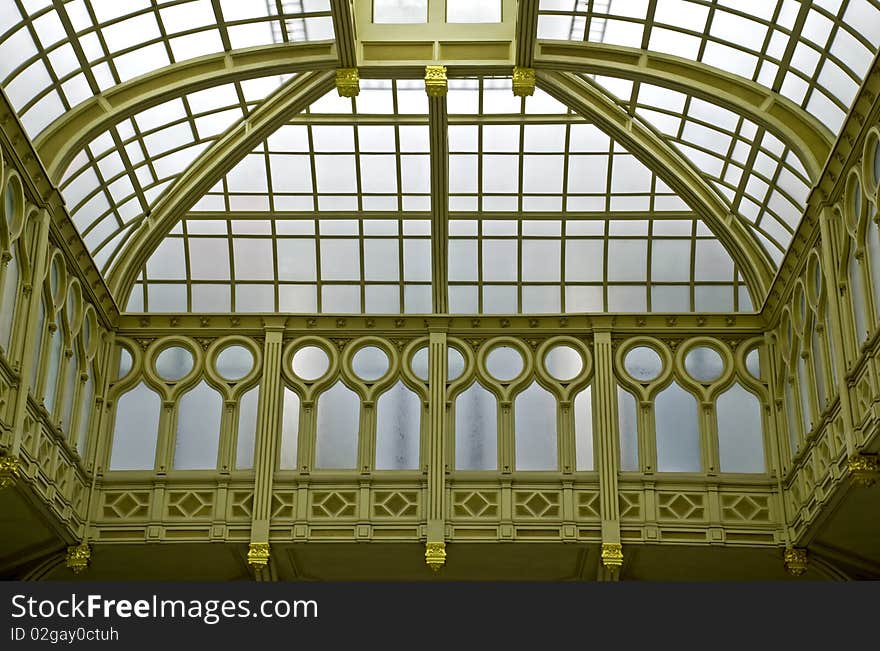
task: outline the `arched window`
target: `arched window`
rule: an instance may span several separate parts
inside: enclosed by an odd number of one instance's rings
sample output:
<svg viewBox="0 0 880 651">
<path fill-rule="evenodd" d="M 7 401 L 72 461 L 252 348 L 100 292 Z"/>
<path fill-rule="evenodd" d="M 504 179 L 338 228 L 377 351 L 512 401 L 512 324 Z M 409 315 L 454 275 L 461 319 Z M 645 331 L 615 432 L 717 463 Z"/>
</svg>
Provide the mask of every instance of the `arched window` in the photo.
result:
<svg viewBox="0 0 880 651">
<path fill-rule="evenodd" d="M 655 399 L 655 422 L 657 457 L 657 471 L 662 472 L 698 472 L 702 471 L 700 436 L 696 398 L 674 381 L 670 386 L 660 392 Z"/>
<path fill-rule="evenodd" d="M 766 471 L 764 453 L 763 429 L 760 402 L 757 396 L 738 384 L 734 384 L 718 397 L 716 404 L 717 425 L 719 445 L 720 471 L 736 473 L 762 473 Z"/>
<path fill-rule="evenodd" d="M 479 383 L 475 383 L 456 398 L 455 409 L 455 467 L 459 470 L 494 470 L 498 468 L 497 455 L 497 401 L 494 395 Z"/>
<path fill-rule="evenodd" d="M 116 402 L 116 410 L 110 464 L 110 470 L 149 470 L 154 469 L 161 402 L 158 394 L 142 382 L 121 396 Z"/>
<path fill-rule="evenodd" d="M 515 433 L 515 469 L 520 470 L 554 470 L 558 469 L 557 444 L 557 402 L 554 396 L 535 381 L 516 397 L 514 429 Z"/>
<path fill-rule="evenodd" d="M 398 470 L 417 469 L 419 462 L 419 449 L 421 402 L 416 394 L 401 382 L 397 382 L 394 386 L 381 395 L 377 404 L 377 413 L 375 466 L 376 470 Z"/>
<path fill-rule="evenodd" d="M 315 459 L 315 467 L 321 469 L 353 469 L 357 467 L 360 417 L 360 401 L 357 395 L 339 380 L 335 385 L 321 394 L 317 402 L 317 429 Z"/>
</svg>

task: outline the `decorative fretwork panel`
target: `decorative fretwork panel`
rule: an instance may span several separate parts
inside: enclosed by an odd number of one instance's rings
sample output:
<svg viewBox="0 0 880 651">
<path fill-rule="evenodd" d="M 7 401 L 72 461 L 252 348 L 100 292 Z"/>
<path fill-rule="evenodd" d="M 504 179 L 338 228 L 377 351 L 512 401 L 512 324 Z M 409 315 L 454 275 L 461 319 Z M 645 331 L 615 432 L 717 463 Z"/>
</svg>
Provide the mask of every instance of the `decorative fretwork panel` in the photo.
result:
<svg viewBox="0 0 880 651">
<path fill-rule="evenodd" d="M 296 516 L 297 493 L 294 491 L 283 491 L 275 490 L 272 496 L 272 505 L 271 510 L 273 519 L 286 520 L 293 520 Z"/>
<path fill-rule="evenodd" d="M 372 516 L 381 519 L 389 518 L 408 519 L 417 517 L 419 504 L 419 492 L 413 491 L 375 490 L 373 494 Z"/>
<path fill-rule="evenodd" d="M 230 492 L 228 500 L 228 519 L 233 520 L 241 520 L 248 519 L 252 516 L 254 492 L 250 490 L 234 490 Z"/>
<path fill-rule="evenodd" d="M 211 491 L 168 491 L 167 498 L 166 515 L 170 518 L 204 519 L 212 516 L 215 494 Z"/>
<path fill-rule="evenodd" d="M 561 518 L 561 494 L 556 491 L 537 491 L 518 490 L 513 492 L 514 500 L 514 514 L 516 518 L 545 519 Z"/>
<path fill-rule="evenodd" d="M 643 515 L 643 502 L 644 496 L 641 491 L 621 491 L 618 496 L 620 520 L 625 521 L 637 521 L 642 519 Z"/>
<path fill-rule="evenodd" d="M 658 519 L 665 520 L 677 520 L 681 521 L 694 520 L 703 520 L 705 512 L 705 497 L 704 493 L 682 492 L 657 492 Z"/>
<path fill-rule="evenodd" d="M 576 517 L 580 520 L 585 520 L 596 519 L 600 517 L 600 495 L 598 491 L 575 491 L 575 498 Z"/>
<path fill-rule="evenodd" d="M 329 491 L 312 491 L 311 496 L 311 517 L 317 519 L 339 519 L 356 517 L 358 497 L 357 491 L 331 490 Z"/>
<path fill-rule="evenodd" d="M 152 494 L 150 491 L 121 491 L 104 491 L 102 495 L 101 516 L 107 520 L 121 519 L 130 520 L 146 518 L 149 514 L 149 507 Z"/>
<path fill-rule="evenodd" d="M 732 522 L 763 523 L 771 521 L 771 499 L 770 495 L 750 494 L 721 494 L 721 502 L 722 520 Z"/>
<path fill-rule="evenodd" d="M 497 518 L 499 514 L 499 495 L 497 491 L 461 490 L 455 490 L 452 494 L 452 514 L 454 518 L 483 519 Z"/>
</svg>

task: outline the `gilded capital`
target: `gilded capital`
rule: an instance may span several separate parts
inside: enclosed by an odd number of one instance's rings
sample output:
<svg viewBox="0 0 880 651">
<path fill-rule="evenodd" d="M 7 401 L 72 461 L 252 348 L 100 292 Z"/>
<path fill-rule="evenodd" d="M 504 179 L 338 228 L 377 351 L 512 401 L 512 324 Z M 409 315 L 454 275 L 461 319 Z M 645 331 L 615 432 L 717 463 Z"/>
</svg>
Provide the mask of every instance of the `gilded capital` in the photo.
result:
<svg viewBox="0 0 880 651">
<path fill-rule="evenodd" d="M 78 574 L 87 568 L 90 563 L 91 551 L 90 546 L 84 542 L 78 545 L 68 547 L 65 564 L 74 574 Z"/>
<path fill-rule="evenodd" d="M 614 571 L 618 570 L 622 567 L 623 559 L 622 545 L 619 543 L 602 543 L 601 554 L 601 560 L 604 567 L 609 570 Z"/>
<path fill-rule="evenodd" d="M 254 571 L 259 572 L 266 568 L 268 564 L 270 556 L 270 548 L 269 543 L 256 543 L 252 542 L 249 546 L 247 557 L 248 564 Z"/>
<path fill-rule="evenodd" d="M 877 455 L 856 454 L 848 458 L 847 465 L 848 469 L 852 477 L 853 483 L 857 486 L 868 488 L 875 484 L 880 477 L 880 460 Z"/>
<path fill-rule="evenodd" d="M 336 85 L 339 96 L 344 97 L 357 97 L 360 89 L 359 84 L 359 74 L 357 68 L 341 68 L 336 70 Z"/>
<path fill-rule="evenodd" d="M 440 65 L 427 65 L 424 81 L 427 95 L 433 97 L 442 97 L 446 95 L 448 90 L 447 71 L 446 66 Z"/>
<path fill-rule="evenodd" d="M 784 553 L 784 566 L 787 572 L 793 576 L 800 576 L 807 570 L 808 562 L 807 550 L 800 548 L 787 548 Z"/>
<path fill-rule="evenodd" d="M 425 556 L 426 564 L 435 572 L 439 571 L 446 563 L 446 546 L 445 542 L 428 542 L 426 545 L 426 551 Z"/>
<path fill-rule="evenodd" d="M 516 97 L 525 97 L 533 95 L 536 83 L 535 71 L 533 68 L 519 67 L 518 66 L 513 68 L 513 92 Z"/>
<path fill-rule="evenodd" d="M 0 489 L 6 488 L 12 486 L 15 482 L 20 473 L 21 466 L 19 458 L 8 456 L 2 456 L 0 459 Z"/>
</svg>

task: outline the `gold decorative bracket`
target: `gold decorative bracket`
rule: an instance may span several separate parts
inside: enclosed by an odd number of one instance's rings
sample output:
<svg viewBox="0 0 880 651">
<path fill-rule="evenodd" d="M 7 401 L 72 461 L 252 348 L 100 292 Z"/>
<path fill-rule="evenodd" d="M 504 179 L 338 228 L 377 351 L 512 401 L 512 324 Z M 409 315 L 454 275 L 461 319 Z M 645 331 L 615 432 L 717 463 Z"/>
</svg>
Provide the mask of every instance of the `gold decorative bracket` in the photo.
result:
<svg viewBox="0 0 880 651">
<path fill-rule="evenodd" d="M 91 557 L 91 548 L 87 543 L 83 542 L 78 545 L 68 546 L 65 564 L 74 574 L 79 574 L 89 566 Z"/>
<path fill-rule="evenodd" d="M 601 554 L 601 560 L 604 567 L 611 571 L 617 571 L 622 567 L 623 561 L 623 556 L 622 545 L 619 543 L 602 543 Z"/>
<path fill-rule="evenodd" d="M 807 550 L 802 548 L 787 548 L 784 553 L 784 566 L 787 572 L 793 576 L 799 576 L 805 573 L 808 567 L 808 559 Z"/>
<path fill-rule="evenodd" d="M 425 557 L 426 563 L 435 573 L 445 566 L 447 554 L 445 542 L 428 542 L 426 545 L 426 550 Z"/>
<path fill-rule="evenodd" d="M 535 69 L 531 68 L 515 66 L 513 69 L 513 94 L 518 97 L 526 97 L 534 94 L 536 83 Z"/>
<path fill-rule="evenodd" d="M 359 74 L 357 68 L 340 68 L 336 70 L 336 86 L 339 96 L 344 97 L 355 97 L 359 95 L 360 88 L 359 83 Z"/>
<path fill-rule="evenodd" d="M 2 456 L 0 459 L 0 489 L 6 488 L 13 485 L 20 474 L 21 468 L 20 460 L 18 458 L 9 456 Z"/>
<path fill-rule="evenodd" d="M 425 68 L 426 71 L 424 80 L 427 95 L 431 97 L 442 97 L 446 95 L 448 90 L 447 70 L 446 66 L 440 65 L 430 65 Z"/>
<path fill-rule="evenodd" d="M 248 565 L 256 572 L 260 572 L 267 567 L 270 557 L 270 547 L 269 543 L 258 543 L 252 542 L 249 546 L 247 557 Z"/>
<path fill-rule="evenodd" d="M 880 458 L 876 455 L 856 454 L 848 458 L 847 466 L 852 477 L 853 482 L 856 486 L 868 488 L 874 485 L 880 478 Z"/>
</svg>

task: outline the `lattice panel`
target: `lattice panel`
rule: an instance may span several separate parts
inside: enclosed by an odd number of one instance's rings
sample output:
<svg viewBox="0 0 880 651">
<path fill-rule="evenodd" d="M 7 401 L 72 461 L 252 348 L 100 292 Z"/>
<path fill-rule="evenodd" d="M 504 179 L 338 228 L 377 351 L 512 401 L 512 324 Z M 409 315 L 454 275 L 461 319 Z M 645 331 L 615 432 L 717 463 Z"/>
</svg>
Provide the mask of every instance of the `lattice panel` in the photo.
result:
<svg viewBox="0 0 880 651">
<path fill-rule="evenodd" d="M 452 514 L 454 518 L 465 518 L 480 519 L 497 518 L 499 514 L 499 494 L 494 491 L 478 491 L 456 490 L 453 494 Z"/>
<path fill-rule="evenodd" d="M 514 515 L 518 518 L 531 518 L 540 519 L 561 517 L 561 494 L 556 491 L 514 491 Z"/>
<path fill-rule="evenodd" d="M 705 506 L 705 495 L 701 493 L 666 493 L 658 492 L 657 497 L 659 519 L 672 520 L 704 520 Z"/>
<path fill-rule="evenodd" d="M 771 522 L 770 496 L 749 494 L 737 495 L 723 494 L 721 498 L 722 519 L 726 521 L 743 522 Z"/>
<path fill-rule="evenodd" d="M 381 518 L 412 518 L 417 517 L 418 513 L 419 495 L 418 491 L 374 491 L 373 496 L 372 517 Z"/>
<path fill-rule="evenodd" d="M 577 519 L 596 519 L 600 517 L 600 504 L 598 491 L 577 491 L 575 494 Z"/>
<path fill-rule="evenodd" d="M 357 491 L 316 491 L 312 493 L 311 517 L 318 519 L 331 519 L 355 517 L 357 513 Z"/>
<path fill-rule="evenodd" d="M 151 491 L 105 491 L 102 495 L 102 502 L 101 512 L 104 519 L 129 519 L 146 518 L 149 513 L 149 506 L 151 495 Z"/>
<path fill-rule="evenodd" d="M 215 496 L 213 492 L 205 491 L 169 491 L 167 500 L 166 515 L 173 518 L 211 518 Z"/>
<path fill-rule="evenodd" d="M 296 518 L 296 503 L 297 493 L 294 491 L 274 491 L 272 497 L 272 518 L 292 520 Z"/>
<path fill-rule="evenodd" d="M 253 506 L 253 491 L 231 491 L 230 494 L 228 509 L 228 519 L 233 520 L 241 520 L 248 519 L 252 516 Z"/>
<path fill-rule="evenodd" d="M 620 520 L 637 521 L 643 519 L 643 493 L 634 491 L 632 492 L 619 492 L 619 504 Z"/>
</svg>

